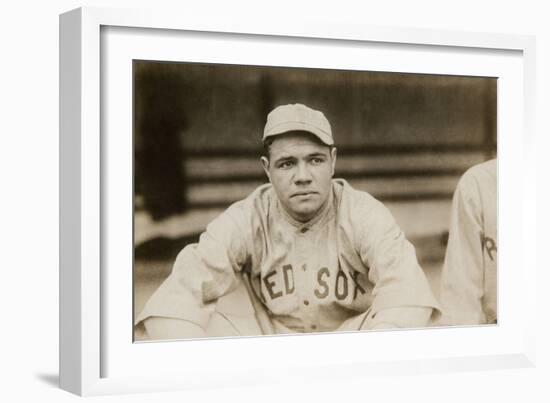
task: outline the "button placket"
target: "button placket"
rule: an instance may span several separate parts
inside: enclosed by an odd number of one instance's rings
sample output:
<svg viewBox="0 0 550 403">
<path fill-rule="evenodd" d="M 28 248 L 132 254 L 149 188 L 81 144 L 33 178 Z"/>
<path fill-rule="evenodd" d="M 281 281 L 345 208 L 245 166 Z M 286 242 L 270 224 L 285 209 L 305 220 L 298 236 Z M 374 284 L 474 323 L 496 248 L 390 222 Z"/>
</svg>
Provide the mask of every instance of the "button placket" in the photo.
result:
<svg viewBox="0 0 550 403">
<path fill-rule="evenodd" d="M 307 271 L 302 269 L 307 263 L 308 245 L 308 241 L 305 235 L 307 232 L 306 226 L 297 230 L 297 235 L 296 240 L 298 264 L 297 269 L 295 273 L 299 284 L 297 286 L 299 301 L 299 307 L 304 325 L 308 328 L 310 327 L 309 322 L 309 313 L 311 304 L 309 292 L 309 278 Z"/>
<path fill-rule="evenodd" d="M 314 269 L 311 265 L 311 254 L 315 252 L 313 248 L 313 235 L 309 230 L 304 232 L 300 231 L 300 235 L 298 236 L 300 245 L 299 252 L 301 263 L 298 271 L 301 279 L 302 288 L 301 289 L 302 308 L 304 324 L 305 328 L 309 331 L 314 331 L 318 330 L 317 315 L 317 308 L 313 291 L 314 287 L 314 280 L 312 277 L 314 274 Z"/>
<path fill-rule="evenodd" d="M 307 245 L 308 255 L 306 270 L 309 280 L 307 283 L 307 292 L 311 299 L 310 302 L 310 308 L 308 312 L 309 331 L 319 331 L 319 307 L 318 303 L 319 301 L 315 295 L 315 290 L 317 282 L 317 275 L 319 268 L 319 254 L 324 253 L 319 248 L 318 239 L 320 234 L 318 226 L 315 231 L 307 231 Z"/>
</svg>

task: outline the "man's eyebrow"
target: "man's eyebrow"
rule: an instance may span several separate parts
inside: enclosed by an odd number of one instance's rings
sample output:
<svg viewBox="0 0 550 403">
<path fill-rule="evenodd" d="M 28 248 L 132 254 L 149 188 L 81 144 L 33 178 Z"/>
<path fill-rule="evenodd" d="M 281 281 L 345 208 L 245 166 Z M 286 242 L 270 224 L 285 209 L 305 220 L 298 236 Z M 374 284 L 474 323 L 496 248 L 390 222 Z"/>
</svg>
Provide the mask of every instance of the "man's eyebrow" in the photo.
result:
<svg viewBox="0 0 550 403">
<path fill-rule="evenodd" d="M 326 153 L 322 152 L 314 152 L 312 153 L 307 155 L 307 157 L 328 157 L 328 155 Z"/>
</svg>

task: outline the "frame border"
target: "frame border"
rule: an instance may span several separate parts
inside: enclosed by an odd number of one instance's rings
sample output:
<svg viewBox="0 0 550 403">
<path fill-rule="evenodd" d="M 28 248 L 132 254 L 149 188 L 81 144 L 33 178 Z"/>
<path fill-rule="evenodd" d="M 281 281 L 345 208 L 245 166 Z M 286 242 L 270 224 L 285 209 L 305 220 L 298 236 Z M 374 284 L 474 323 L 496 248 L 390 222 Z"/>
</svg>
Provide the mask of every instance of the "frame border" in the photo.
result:
<svg viewBox="0 0 550 403">
<path fill-rule="evenodd" d="M 79 395 L 91 395 L 178 389 L 197 387 L 193 383 L 174 377 L 168 377 L 148 383 L 134 378 L 101 378 L 101 338 L 100 325 L 103 308 L 101 303 L 100 272 L 102 261 L 100 250 L 102 245 L 100 225 L 102 161 L 100 138 L 100 26 L 112 26 L 260 35 L 357 41 L 508 50 L 523 51 L 525 100 L 524 109 L 525 172 L 528 177 L 535 178 L 535 126 L 535 40 L 533 36 L 520 35 L 368 26 L 320 21 L 300 20 L 276 21 L 248 19 L 245 24 L 227 19 L 197 19 L 194 15 L 145 10 L 84 7 L 60 15 L 59 59 L 60 129 L 59 157 L 60 209 L 59 346 L 60 388 Z M 390 375 L 418 373 L 535 366 L 535 308 L 536 272 L 535 257 L 529 257 L 525 269 L 529 273 L 526 293 L 531 313 L 527 317 L 524 354 L 512 354 L 495 357 L 486 357 L 422 360 L 384 364 L 356 364 L 354 371 L 363 375 L 386 374 Z M 526 208 L 525 218 L 530 222 L 537 221 L 533 209 Z M 534 192 L 534 181 L 526 181 L 527 190 Z M 316 378 L 324 378 L 322 370 L 312 372 Z"/>
</svg>

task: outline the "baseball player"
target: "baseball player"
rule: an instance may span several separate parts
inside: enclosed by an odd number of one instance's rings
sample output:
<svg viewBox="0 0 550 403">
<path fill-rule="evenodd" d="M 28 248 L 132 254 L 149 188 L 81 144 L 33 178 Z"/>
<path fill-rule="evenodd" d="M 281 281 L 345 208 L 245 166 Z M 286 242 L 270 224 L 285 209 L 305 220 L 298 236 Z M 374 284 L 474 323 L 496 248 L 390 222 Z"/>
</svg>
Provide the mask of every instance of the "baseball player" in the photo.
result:
<svg viewBox="0 0 550 403">
<path fill-rule="evenodd" d="M 463 175 L 458 184 L 453 198 L 449 239 L 442 273 L 440 299 L 442 307 L 441 324 L 451 325 L 491 324 L 497 322 L 497 294 L 496 287 L 497 265 L 497 167 L 496 158 L 471 168 Z"/>
<path fill-rule="evenodd" d="M 186 246 L 178 255 L 171 274 L 151 297 L 136 322 L 144 324 L 150 338 L 155 339 L 354 330 L 425 326 L 438 306 L 425 276 L 417 261 L 415 251 L 386 208 L 369 194 L 352 188 L 344 179 L 333 179 L 336 160 L 336 152 L 330 125 L 324 114 L 300 104 L 278 106 L 268 116 L 263 135 L 265 153 L 261 161 L 270 183 L 260 186 L 245 199 L 235 203 L 210 223 L 197 244 Z"/>
</svg>

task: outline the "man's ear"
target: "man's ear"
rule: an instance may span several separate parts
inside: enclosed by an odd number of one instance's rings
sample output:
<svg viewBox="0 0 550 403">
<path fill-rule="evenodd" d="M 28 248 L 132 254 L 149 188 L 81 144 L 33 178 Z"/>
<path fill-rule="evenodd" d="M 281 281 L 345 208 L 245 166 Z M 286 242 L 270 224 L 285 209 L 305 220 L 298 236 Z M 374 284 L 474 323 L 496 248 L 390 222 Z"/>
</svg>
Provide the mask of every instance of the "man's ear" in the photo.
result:
<svg viewBox="0 0 550 403">
<path fill-rule="evenodd" d="M 335 170 L 335 166 L 337 154 L 337 150 L 336 147 L 334 147 L 331 149 L 332 169 L 332 176 L 334 176 Z"/>
<path fill-rule="evenodd" d="M 269 180 L 271 181 L 269 170 L 269 161 L 267 157 L 263 156 L 262 155 L 261 160 L 262 166 Z"/>
</svg>

